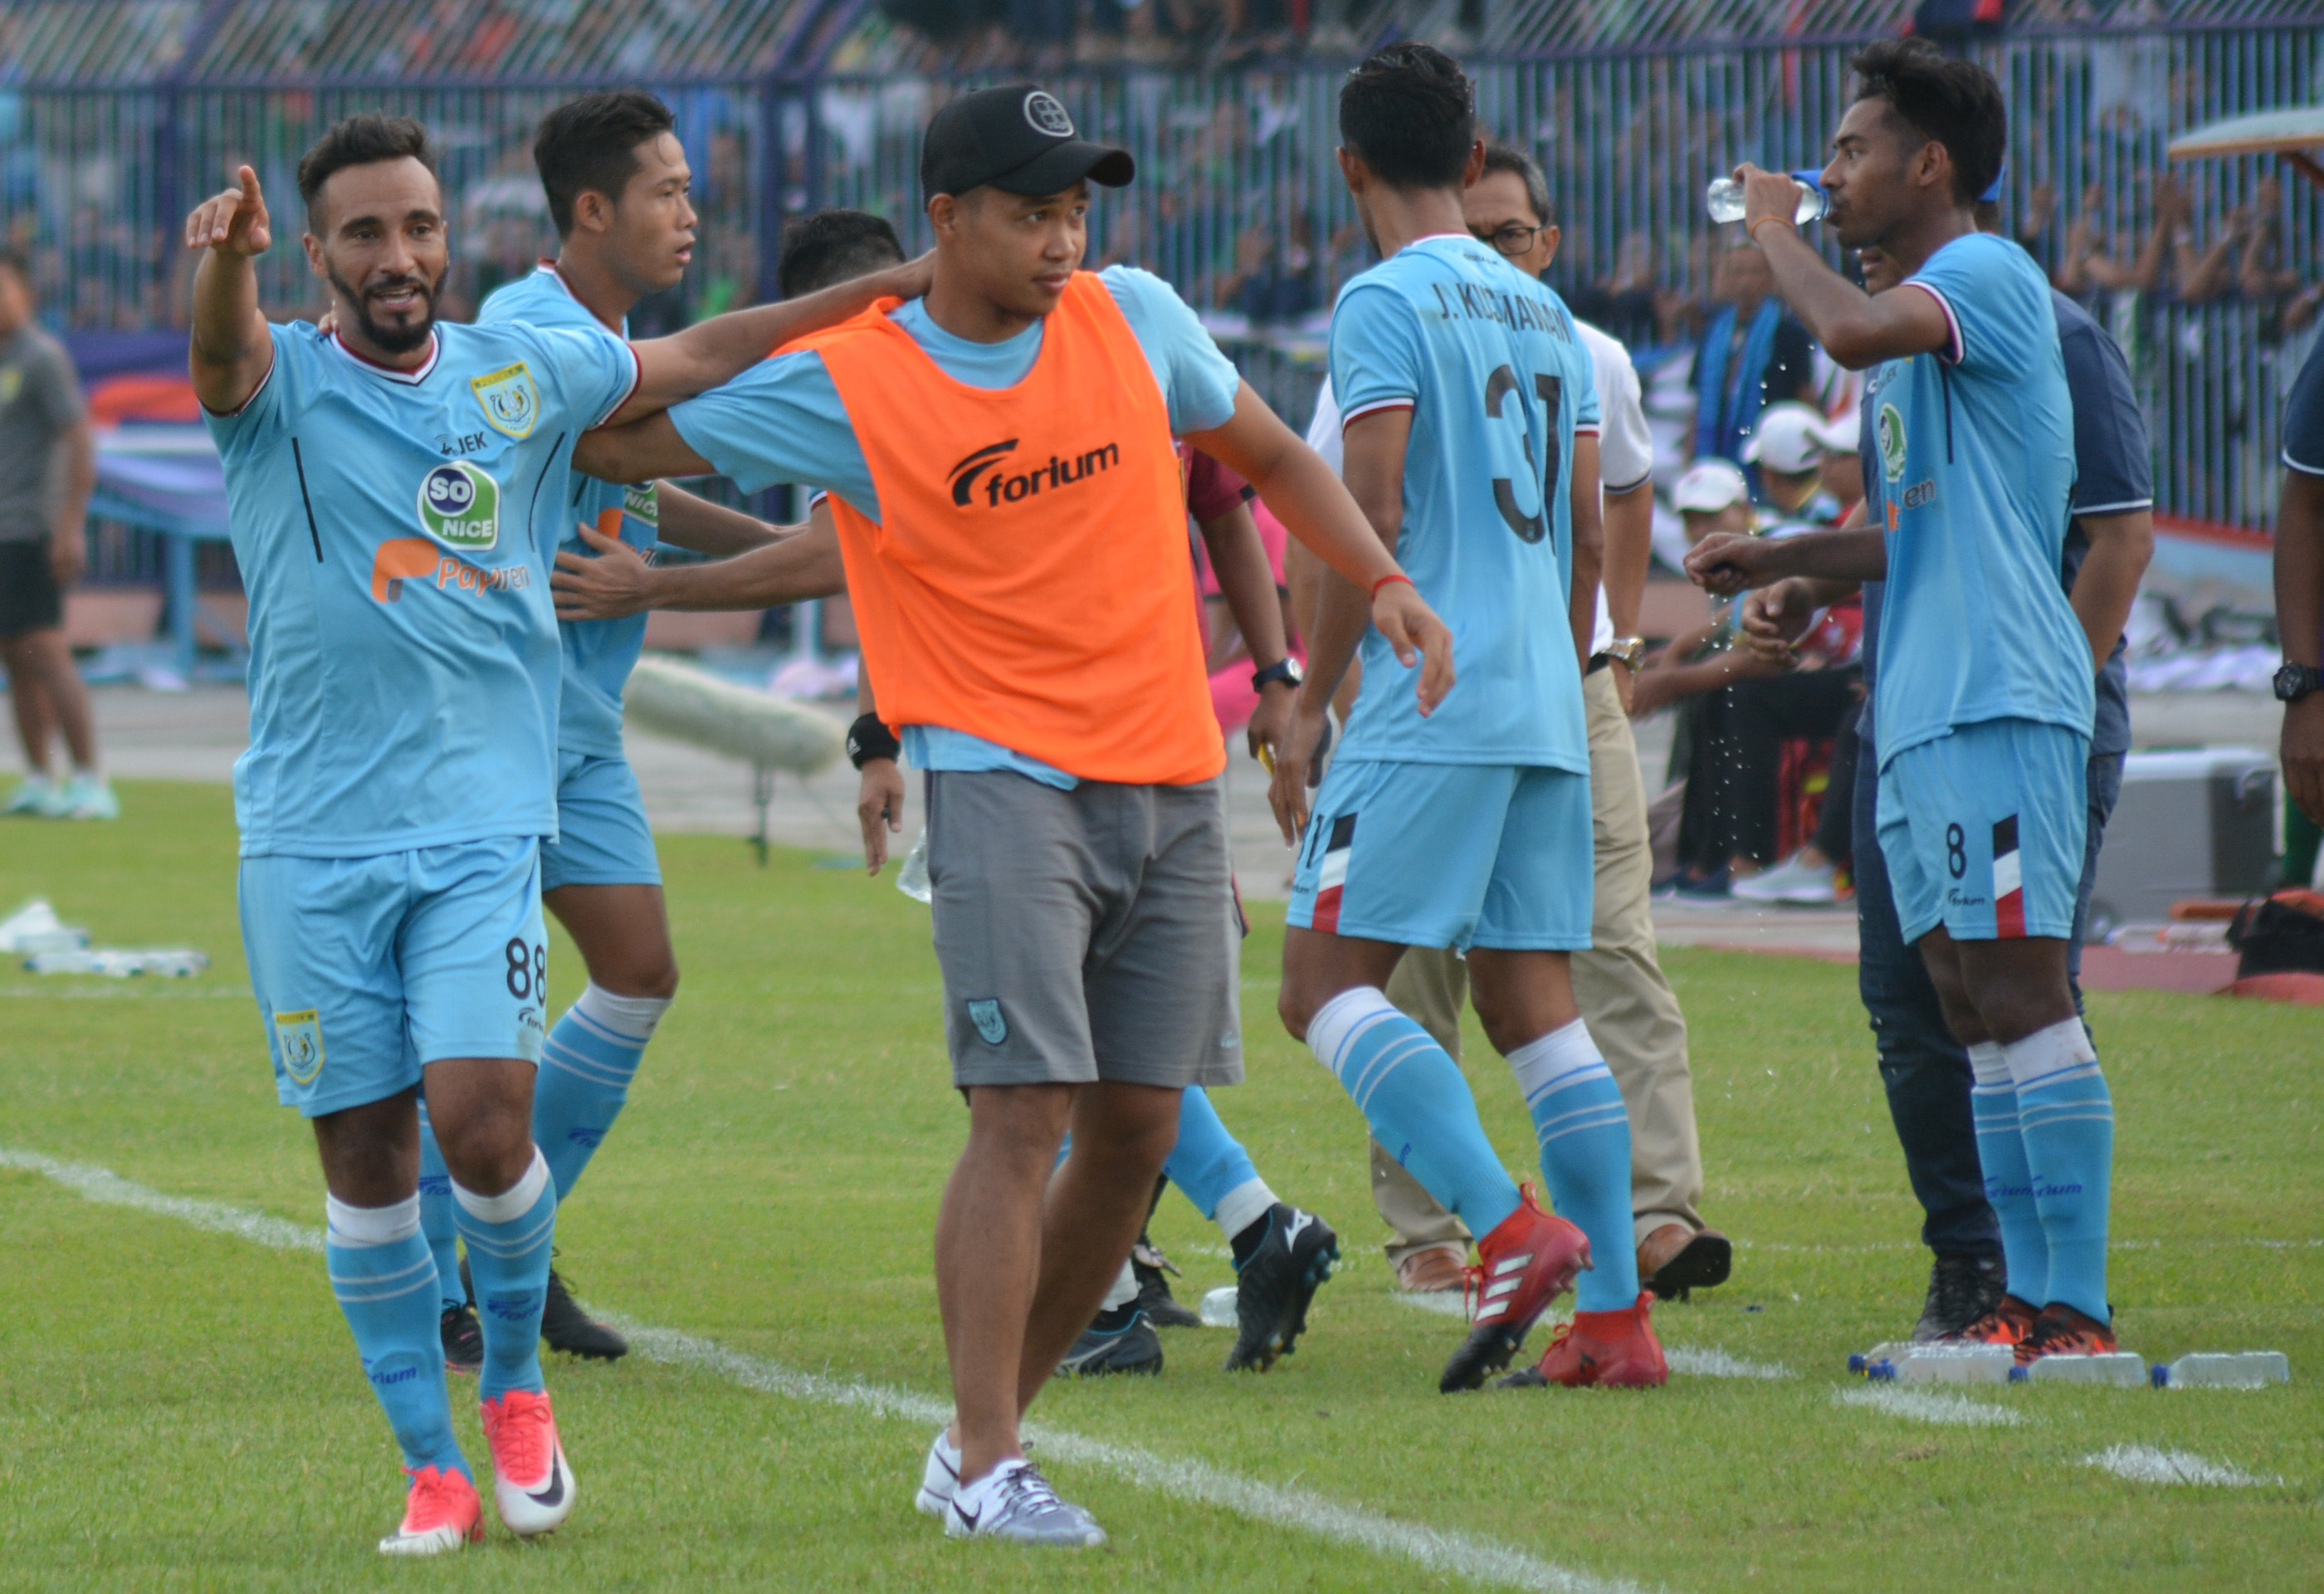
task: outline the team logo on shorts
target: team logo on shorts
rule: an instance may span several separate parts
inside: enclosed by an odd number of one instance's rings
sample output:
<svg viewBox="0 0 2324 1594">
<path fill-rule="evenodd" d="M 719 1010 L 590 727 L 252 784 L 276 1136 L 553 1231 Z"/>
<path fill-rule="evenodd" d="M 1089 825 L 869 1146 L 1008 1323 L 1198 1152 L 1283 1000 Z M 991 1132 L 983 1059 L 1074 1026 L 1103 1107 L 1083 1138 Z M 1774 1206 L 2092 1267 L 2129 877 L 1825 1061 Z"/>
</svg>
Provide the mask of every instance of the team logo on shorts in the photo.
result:
<svg viewBox="0 0 2324 1594">
<path fill-rule="evenodd" d="M 1357 814 L 1350 812 L 1334 816 L 1318 870 L 1315 896 L 1311 911 L 1310 929 L 1327 933 L 1337 932 Z"/>
<path fill-rule="evenodd" d="M 1043 90 L 1036 89 L 1028 94 L 1023 103 L 1025 118 L 1036 131 L 1045 135 L 1058 138 L 1072 138 L 1074 134 L 1074 125 L 1065 107 L 1053 96 Z"/>
<path fill-rule="evenodd" d="M 512 440 L 522 440 L 530 436 L 539 418 L 540 407 L 537 392 L 527 366 L 521 360 L 500 370 L 471 379 L 469 384 L 489 424 Z"/>
<path fill-rule="evenodd" d="M 1906 446 L 1905 429 L 1899 411 L 1893 403 L 1883 403 L 1877 413 L 1876 426 L 1877 440 L 1886 479 L 1892 483 L 1902 480 L 1906 467 Z"/>
<path fill-rule="evenodd" d="M 295 1012 L 276 1012 L 272 1016 L 278 1055 L 282 1068 L 294 1082 L 303 1087 L 315 1081 L 324 1062 L 324 1047 L 317 1012 L 311 1009 Z"/>
<path fill-rule="evenodd" d="M 988 1044 L 998 1046 L 1008 1037 L 1008 1026 L 998 999 L 976 999 L 966 1003 L 967 1013 L 979 1035 Z"/>
<path fill-rule="evenodd" d="M 465 459 L 438 465 L 426 475 L 420 487 L 418 503 L 420 523 L 429 534 L 447 547 L 463 551 L 487 551 L 496 546 L 499 488 L 491 476 Z"/>
</svg>

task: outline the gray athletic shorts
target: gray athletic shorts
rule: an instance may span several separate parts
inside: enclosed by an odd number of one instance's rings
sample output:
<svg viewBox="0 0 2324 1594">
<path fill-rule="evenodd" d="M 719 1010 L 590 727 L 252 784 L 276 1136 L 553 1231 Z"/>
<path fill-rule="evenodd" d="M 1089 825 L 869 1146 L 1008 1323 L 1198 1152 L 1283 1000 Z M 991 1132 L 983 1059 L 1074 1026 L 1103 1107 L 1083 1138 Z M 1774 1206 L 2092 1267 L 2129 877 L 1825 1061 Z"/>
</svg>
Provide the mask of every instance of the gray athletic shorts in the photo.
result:
<svg viewBox="0 0 2324 1594">
<path fill-rule="evenodd" d="M 926 788 L 935 944 L 944 978 L 947 1036 L 955 1087 L 1109 1080 L 1171 1088 L 1235 1084 L 1243 1077 L 1239 1019 L 1240 947 L 1220 781 L 1181 786 L 1084 783 L 1066 792 L 1009 772 L 928 772 Z"/>
</svg>

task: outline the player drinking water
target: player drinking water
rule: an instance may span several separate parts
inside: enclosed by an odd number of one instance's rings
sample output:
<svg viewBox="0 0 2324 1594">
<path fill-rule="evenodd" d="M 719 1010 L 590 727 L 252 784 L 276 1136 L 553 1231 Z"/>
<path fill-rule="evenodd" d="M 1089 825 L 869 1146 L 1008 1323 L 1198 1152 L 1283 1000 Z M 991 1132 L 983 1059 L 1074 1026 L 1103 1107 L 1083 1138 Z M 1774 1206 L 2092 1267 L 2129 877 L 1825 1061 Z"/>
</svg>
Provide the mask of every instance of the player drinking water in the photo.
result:
<svg viewBox="0 0 2324 1594">
<path fill-rule="evenodd" d="M 1579 1273 L 1579 1315 L 1545 1356 L 1534 1381 L 1659 1385 L 1667 1375 L 1637 1284 L 1629 1200 L 1630 1137 L 1622 1098 L 1572 999 L 1567 955 L 1590 944 L 1593 845 L 1582 677 L 1595 624 L 1599 574 L 1598 408 L 1591 358 L 1559 297 L 1467 232 L 1462 192 L 1483 167 L 1471 86 L 1454 61 L 1427 45 L 1393 44 L 1370 57 L 1342 88 L 1340 163 L 1382 264 L 1344 288 L 1332 320 L 1332 387 L 1344 417 L 1345 477 L 1368 517 L 1463 636 L 1463 690 L 1431 718 L 1414 713 L 1388 650 L 1366 636 L 1360 691 L 1308 823 L 1305 767 L 1363 626 L 1359 595 L 1327 582 L 1289 756 L 1278 762 L 1271 794 L 1287 839 L 1304 829 L 1286 929 L 1280 1015 L 1358 1101 L 1378 1142 L 1480 1238 L 1471 1330 L 1439 1379 L 1444 1391 L 1472 1388 L 1508 1362 L 1534 1321 Z M 1487 1038 L 1508 1058 L 1532 1115 L 1558 1217 L 1510 1181 L 1486 1137 L 1459 1065 L 1381 989 L 1409 946 L 1463 947 Z"/>
<path fill-rule="evenodd" d="M 2000 88 L 1985 69 L 1913 40 L 1876 44 L 1855 58 L 1858 95 L 1840 123 L 1823 179 L 1840 243 L 1878 248 L 1902 284 L 1870 295 L 1831 270 L 1790 221 L 1800 188 L 1791 178 L 1743 166 L 1748 218 L 1790 307 L 1840 366 L 1872 371 L 1863 400 L 1880 469 L 1883 539 L 1817 538 L 1832 561 L 1799 574 L 1887 581 L 1877 640 L 1878 839 L 1904 941 L 1918 944 L 1950 1029 L 1972 1063 L 1978 1151 L 2006 1253 L 2007 1296 L 1966 1336 L 2015 1346 L 2019 1359 L 2115 1350 L 2105 1259 L 2113 1140 L 2111 1098 L 2074 999 L 2068 959 L 2083 866 L 2095 679 L 2121 633 L 2134 586 L 2078 581 L 2071 603 L 2058 581 L 2075 472 L 2073 412 L 2047 279 L 2020 246 L 1976 229 L 1974 206 L 1998 172 L 2007 134 Z M 1700 579 L 1729 588 L 1759 579 L 1708 542 L 1688 561 Z"/>
<path fill-rule="evenodd" d="M 425 1082 L 484 1315 L 480 1395 L 501 1518 L 521 1535 L 554 1529 L 576 1498 L 537 1356 L 558 1190 L 530 1128 L 547 978 L 538 849 L 557 833 L 555 735 L 560 667 L 546 562 L 568 518 L 558 494 L 576 437 L 613 413 L 645 414 L 737 373 L 778 339 L 853 310 L 872 291 L 914 289 L 912 273 L 796 305 L 746 311 L 632 347 L 604 331 L 439 324 L 434 309 L 449 262 L 442 196 L 424 128 L 409 119 L 360 115 L 337 124 L 299 165 L 309 269 L 328 286 L 335 333 L 263 319 L 253 261 L 271 246 L 271 219 L 254 171 L 190 213 L 185 239 L 197 251 L 189 371 L 224 462 L 234 544 L 251 598 L 251 744 L 235 770 L 243 934 L 281 1101 L 312 1120 L 327 1189 L 327 1269 L 411 1478 L 402 1524 L 380 1547 L 396 1554 L 451 1551 L 482 1534 L 480 1506 L 449 1420 L 435 1267 L 419 1223 L 417 1094 Z"/>
<path fill-rule="evenodd" d="M 1077 138 L 1065 106 L 1030 83 L 958 96 L 928 125 L 920 173 L 937 246 L 935 283 L 926 302 L 881 306 L 674 414 L 589 439 L 583 467 L 608 479 L 719 469 L 748 489 L 787 479 L 827 487 L 879 710 L 927 775 L 929 872 L 954 1083 L 968 1098 L 969 1141 L 945 1193 L 936 1237 L 937 1283 L 958 1417 L 931 1445 L 919 1497 L 953 1534 L 1078 1546 L 1104 1537 L 1086 1514 L 1060 1501 L 1021 1451 L 1020 1416 L 1093 1314 L 1130 1251 L 1179 1123 L 1182 1089 L 1240 1078 L 1238 977 L 1219 775 L 1224 760 L 1193 616 L 1175 432 L 1251 480 L 1294 532 L 1374 595 L 1372 616 L 1407 663 L 1426 655 L 1418 693 L 1430 708 L 1451 684 L 1447 633 L 1379 545 L 1334 476 L 1253 396 L 1175 292 L 1142 271 L 1082 272 L 1089 184 L 1130 181 L 1130 156 Z M 855 751 L 894 756 L 898 738 L 859 722 Z"/>
</svg>

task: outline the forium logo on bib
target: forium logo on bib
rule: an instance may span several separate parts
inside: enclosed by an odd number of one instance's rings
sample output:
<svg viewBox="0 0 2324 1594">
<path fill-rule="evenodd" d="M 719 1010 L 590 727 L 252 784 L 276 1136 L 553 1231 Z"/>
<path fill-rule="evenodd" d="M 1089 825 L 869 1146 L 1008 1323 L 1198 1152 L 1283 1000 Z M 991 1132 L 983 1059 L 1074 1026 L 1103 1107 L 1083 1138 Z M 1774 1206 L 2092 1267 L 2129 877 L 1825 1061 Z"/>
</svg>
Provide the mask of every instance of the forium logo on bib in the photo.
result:
<svg viewBox="0 0 2324 1594">
<path fill-rule="evenodd" d="M 456 460 L 437 466 L 427 473 L 420 486 L 418 503 L 420 523 L 429 535 L 446 546 L 466 551 L 491 551 L 497 543 L 499 488 L 492 477 L 467 460 Z"/>
<path fill-rule="evenodd" d="M 1011 468 L 1024 462 L 1013 458 L 1019 440 L 1011 439 L 978 449 L 956 463 L 948 474 L 954 504 L 967 508 L 980 496 L 990 508 L 1070 487 L 1120 463 L 1120 449 L 1111 441 L 1068 457 L 1052 454 L 1025 471 Z"/>
</svg>

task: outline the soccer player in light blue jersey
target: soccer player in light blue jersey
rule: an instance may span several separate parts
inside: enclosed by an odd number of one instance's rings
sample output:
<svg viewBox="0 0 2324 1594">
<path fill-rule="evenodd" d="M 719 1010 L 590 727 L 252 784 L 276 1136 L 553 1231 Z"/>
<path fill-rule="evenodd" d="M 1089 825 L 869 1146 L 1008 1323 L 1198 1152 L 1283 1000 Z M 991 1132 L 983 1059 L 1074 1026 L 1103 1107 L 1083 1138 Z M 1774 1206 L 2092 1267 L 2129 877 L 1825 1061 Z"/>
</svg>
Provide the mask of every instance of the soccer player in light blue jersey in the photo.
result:
<svg viewBox="0 0 2324 1594">
<path fill-rule="evenodd" d="M 1986 1188 L 2006 1237 L 2007 1293 L 1998 1308 L 1957 1338 L 2015 1346 L 2019 1361 L 2116 1349 L 2105 1274 L 2114 1122 L 2109 1093 L 2069 979 L 2069 948 L 2085 852 L 2088 764 L 2097 677 L 2122 629 L 2135 580 L 2078 579 L 2070 602 L 2058 578 L 2075 475 L 2073 412 L 2049 287 L 2040 268 L 2012 241 L 1976 231 L 1974 206 L 1999 171 L 2007 131 L 1999 87 L 1984 69 L 1912 39 L 1874 45 L 1855 58 L 1858 94 L 1840 122 L 1823 178 L 1841 244 L 1878 249 L 1903 282 L 1870 295 L 1834 272 L 1792 223 L 1799 185 L 1747 165 L 1747 226 L 1769 258 L 1788 304 L 1840 366 L 1871 371 L 1864 402 L 1886 514 L 1875 536 L 1815 538 L 1830 556 L 1808 576 L 1887 580 L 1877 644 L 1878 834 L 1904 939 L 1919 946 L 1951 1029 L 1973 1065 L 1976 1131 Z M 1721 585 L 1722 551 L 1707 543 L 1688 562 L 1708 584 Z"/>
<path fill-rule="evenodd" d="M 586 986 L 545 1038 L 533 1100 L 533 1129 L 563 1204 L 626 1102 L 632 1079 L 678 983 L 655 850 L 622 738 L 622 689 L 643 644 L 644 616 L 560 623 L 563 671 L 558 731 L 558 836 L 541 847 L 542 903 L 571 932 L 589 975 Z M 533 152 L 561 243 L 558 257 L 493 292 L 482 306 L 477 323 L 627 332 L 627 313 L 639 300 L 678 283 L 696 243 L 690 171 L 667 107 L 640 89 L 591 93 L 556 107 L 541 121 Z M 706 554 L 731 555 L 779 540 L 764 524 L 662 483 L 604 484 L 576 473 L 552 485 L 565 513 L 559 551 L 582 554 L 612 540 L 642 553 L 659 541 Z M 447 1367 L 466 1371 L 481 1350 L 475 1309 L 457 1269 L 450 1182 L 423 1109 L 421 1217 L 443 1288 L 442 1331 Z M 618 1330 L 587 1317 L 552 1268 L 543 1308 L 542 1338 L 551 1348 L 588 1358 L 618 1358 L 628 1348 Z"/>
<path fill-rule="evenodd" d="M 1340 96 L 1341 166 L 1382 264 L 1350 283 L 1334 306 L 1331 382 L 1344 418 L 1344 478 L 1373 526 L 1455 633 L 1462 685 L 1426 717 L 1383 637 L 1364 632 L 1362 593 L 1343 582 L 1327 582 L 1288 755 L 1278 760 L 1270 795 L 1287 839 L 1300 839 L 1286 940 L 1279 1014 L 1362 1107 L 1376 1140 L 1480 1238 L 1471 1330 L 1439 1379 L 1445 1392 L 1473 1388 L 1508 1363 L 1535 1321 L 1579 1274 L 1577 1320 L 1515 1384 L 1660 1385 L 1668 1374 L 1638 1286 L 1629 1207 L 1630 1133 L 1620 1093 L 1572 997 L 1568 955 L 1591 944 L 1594 850 L 1582 669 L 1594 632 L 1599 570 L 1598 404 L 1591 357 L 1558 295 L 1468 233 L 1462 192 L 1483 169 L 1471 85 L 1453 60 L 1426 45 L 1394 44 L 1351 73 Z M 1500 1166 L 1458 1064 L 1381 989 L 1409 947 L 1463 948 L 1486 1036 L 1508 1061 L 1534 1121 L 1554 1217 Z M 1361 637 L 1360 691 L 1309 820 L 1305 776 L 1331 700 Z"/>
<path fill-rule="evenodd" d="M 480 1395 L 501 1519 L 520 1535 L 549 1531 L 569 1514 L 576 1490 L 541 1376 L 537 1348 L 558 1190 L 529 1125 L 543 1034 L 547 949 L 540 901 L 540 844 L 557 836 L 556 746 L 560 654 L 546 575 L 568 512 L 559 496 L 578 434 L 613 417 L 644 416 L 735 375 L 779 340 L 854 311 L 873 292 L 918 292 L 925 271 L 703 323 L 676 337 L 630 347 L 607 331 L 439 324 L 434 305 L 449 261 L 443 202 L 425 130 L 411 120 L 362 114 L 336 125 L 299 167 L 309 269 L 328 286 L 334 331 L 261 315 L 254 260 L 272 245 L 271 220 L 254 171 L 189 215 L 185 238 L 197 251 L 189 372 L 225 465 L 233 542 L 251 597 L 251 746 L 235 768 L 243 934 L 281 1099 L 312 1121 L 327 1187 L 327 1272 L 411 1478 L 401 1525 L 380 1543 L 390 1554 L 448 1552 L 482 1534 L 481 1507 L 450 1423 L 439 1335 L 438 1273 L 419 1224 L 417 1094 L 428 1093 L 483 1311 Z"/>
</svg>

